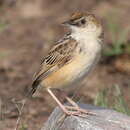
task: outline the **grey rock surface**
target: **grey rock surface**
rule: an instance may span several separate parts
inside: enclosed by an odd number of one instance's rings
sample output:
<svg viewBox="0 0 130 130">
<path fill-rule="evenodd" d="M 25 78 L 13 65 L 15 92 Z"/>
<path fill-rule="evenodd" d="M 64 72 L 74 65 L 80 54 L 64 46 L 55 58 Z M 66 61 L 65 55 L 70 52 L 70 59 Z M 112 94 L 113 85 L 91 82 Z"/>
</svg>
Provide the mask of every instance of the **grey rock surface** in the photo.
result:
<svg viewBox="0 0 130 130">
<path fill-rule="evenodd" d="M 41 129 L 42 130 L 130 130 L 130 117 L 126 115 L 115 111 L 110 109 L 107 109 L 86 104 L 79 104 L 80 107 L 88 110 L 96 114 L 97 115 L 85 115 L 85 117 L 84 118 L 76 116 L 65 116 L 65 115 L 58 107 L 54 110 L 49 118 L 46 122 Z"/>
</svg>

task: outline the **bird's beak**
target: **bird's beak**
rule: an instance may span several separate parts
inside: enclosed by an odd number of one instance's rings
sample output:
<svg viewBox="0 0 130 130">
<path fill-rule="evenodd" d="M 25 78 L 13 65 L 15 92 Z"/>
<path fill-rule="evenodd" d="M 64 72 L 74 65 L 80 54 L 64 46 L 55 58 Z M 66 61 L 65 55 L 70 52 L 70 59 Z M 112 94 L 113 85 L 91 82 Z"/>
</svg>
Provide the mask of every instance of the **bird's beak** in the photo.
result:
<svg viewBox="0 0 130 130">
<path fill-rule="evenodd" d="M 66 21 L 61 24 L 67 26 L 70 25 L 70 21 Z"/>
<path fill-rule="evenodd" d="M 61 24 L 67 26 L 70 25 L 75 25 L 75 23 L 71 20 L 69 20 L 64 22 Z"/>
</svg>

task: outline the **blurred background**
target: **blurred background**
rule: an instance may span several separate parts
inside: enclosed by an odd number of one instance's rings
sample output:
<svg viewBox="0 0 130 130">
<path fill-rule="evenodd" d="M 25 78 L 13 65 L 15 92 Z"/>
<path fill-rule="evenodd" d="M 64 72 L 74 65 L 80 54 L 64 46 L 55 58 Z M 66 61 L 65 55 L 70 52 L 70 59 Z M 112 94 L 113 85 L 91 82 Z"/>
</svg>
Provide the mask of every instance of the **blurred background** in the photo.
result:
<svg viewBox="0 0 130 130">
<path fill-rule="evenodd" d="M 15 127 L 17 116 L 18 118 L 18 109 L 22 105 L 18 104 L 14 104 L 14 100 L 19 100 L 23 98 L 32 80 L 34 74 L 38 69 L 40 61 L 50 48 L 50 47 L 54 45 L 56 41 L 64 35 L 68 30 L 60 24 L 68 18 L 70 14 L 76 11 L 87 11 L 95 14 L 102 21 L 104 28 L 104 48 L 102 53 L 102 57 L 99 63 L 92 74 L 79 84 L 80 89 L 75 92 L 74 96 L 74 100 L 81 102 L 88 103 L 105 107 L 111 108 L 129 115 L 130 113 L 130 36 L 130 19 L 129 15 L 130 9 L 130 0 L 0 0 L 0 130 L 9 130 Z M 30 98 L 24 109 L 22 116 L 22 120 L 20 126 L 20 130 L 38 130 L 47 119 L 50 114 L 56 105 L 55 103 L 47 93 L 41 90 L 37 91 L 33 98 Z"/>
</svg>

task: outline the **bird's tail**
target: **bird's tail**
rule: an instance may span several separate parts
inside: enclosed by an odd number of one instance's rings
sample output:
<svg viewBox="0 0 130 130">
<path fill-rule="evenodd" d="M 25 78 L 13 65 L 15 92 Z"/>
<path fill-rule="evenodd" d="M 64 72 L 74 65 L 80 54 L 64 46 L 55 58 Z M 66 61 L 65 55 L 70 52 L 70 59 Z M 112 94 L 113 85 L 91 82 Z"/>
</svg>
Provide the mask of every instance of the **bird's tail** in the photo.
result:
<svg viewBox="0 0 130 130">
<path fill-rule="evenodd" d="M 34 80 L 31 86 L 31 88 L 29 88 L 28 93 L 27 91 L 26 97 L 31 97 L 36 91 L 39 85 L 40 80 L 39 82 L 39 80 L 35 80 L 35 82 Z"/>
</svg>

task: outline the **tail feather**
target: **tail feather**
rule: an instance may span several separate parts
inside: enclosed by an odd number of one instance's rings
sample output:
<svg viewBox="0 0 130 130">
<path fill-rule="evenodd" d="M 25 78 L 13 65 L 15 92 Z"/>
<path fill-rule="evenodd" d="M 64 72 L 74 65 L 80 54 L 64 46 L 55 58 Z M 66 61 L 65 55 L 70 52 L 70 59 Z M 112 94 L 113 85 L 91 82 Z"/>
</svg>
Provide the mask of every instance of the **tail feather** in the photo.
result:
<svg viewBox="0 0 130 130">
<path fill-rule="evenodd" d="M 39 80 L 36 80 L 32 83 L 31 88 L 28 92 L 27 95 L 27 97 L 31 97 L 36 91 L 40 82 Z"/>
</svg>

